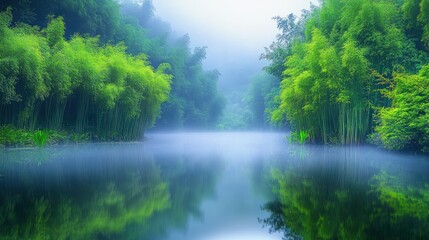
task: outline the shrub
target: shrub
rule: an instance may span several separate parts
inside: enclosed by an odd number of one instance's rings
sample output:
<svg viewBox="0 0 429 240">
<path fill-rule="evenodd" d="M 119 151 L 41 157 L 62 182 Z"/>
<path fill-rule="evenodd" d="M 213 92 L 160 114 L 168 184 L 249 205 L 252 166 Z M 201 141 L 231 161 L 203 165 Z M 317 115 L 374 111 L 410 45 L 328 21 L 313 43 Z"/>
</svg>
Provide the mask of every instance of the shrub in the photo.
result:
<svg viewBox="0 0 429 240">
<path fill-rule="evenodd" d="M 46 145 L 48 139 L 48 135 L 47 132 L 39 130 L 38 130 L 34 133 L 33 140 L 34 144 L 37 146 L 42 147 Z"/>
</svg>

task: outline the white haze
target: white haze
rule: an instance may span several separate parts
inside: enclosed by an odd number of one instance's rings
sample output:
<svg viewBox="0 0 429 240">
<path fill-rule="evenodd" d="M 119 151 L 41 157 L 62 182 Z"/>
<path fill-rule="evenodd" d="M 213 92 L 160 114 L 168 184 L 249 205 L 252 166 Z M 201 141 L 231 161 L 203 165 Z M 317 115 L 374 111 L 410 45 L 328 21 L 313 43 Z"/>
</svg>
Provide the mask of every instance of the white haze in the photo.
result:
<svg viewBox="0 0 429 240">
<path fill-rule="evenodd" d="M 310 9 L 310 0 L 153 0 L 157 15 L 170 23 L 173 29 L 179 34 L 189 33 L 192 47 L 207 46 L 207 58 L 205 64 L 207 68 L 216 68 L 221 72 L 223 81 L 246 82 L 242 78 L 258 72 L 267 63 L 258 61 L 260 54 L 264 52 L 264 47 L 268 46 L 273 42 L 278 31 L 273 16 L 286 16 L 291 13 L 299 15 L 302 9 Z"/>
</svg>

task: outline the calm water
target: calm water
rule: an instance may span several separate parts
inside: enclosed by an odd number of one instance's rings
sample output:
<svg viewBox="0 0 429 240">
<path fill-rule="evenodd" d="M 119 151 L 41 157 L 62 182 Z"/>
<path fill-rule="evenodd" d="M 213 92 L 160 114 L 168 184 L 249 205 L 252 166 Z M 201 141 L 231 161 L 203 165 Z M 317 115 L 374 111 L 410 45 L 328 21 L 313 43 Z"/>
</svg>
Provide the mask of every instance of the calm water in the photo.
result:
<svg viewBox="0 0 429 240">
<path fill-rule="evenodd" d="M 429 157 L 386 152 L 372 147 L 344 147 L 300 146 L 288 145 L 283 134 L 273 133 L 191 133 L 186 134 L 153 134 L 147 136 L 148 140 L 142 143 L 106 144 L 90 144 L 52 147 L 41 149 L 18 149 L 0 150 L 0 239 L 165 239 L 169 240 L 290 239 L 426 239 L 429 233 Z"/>
</svg>

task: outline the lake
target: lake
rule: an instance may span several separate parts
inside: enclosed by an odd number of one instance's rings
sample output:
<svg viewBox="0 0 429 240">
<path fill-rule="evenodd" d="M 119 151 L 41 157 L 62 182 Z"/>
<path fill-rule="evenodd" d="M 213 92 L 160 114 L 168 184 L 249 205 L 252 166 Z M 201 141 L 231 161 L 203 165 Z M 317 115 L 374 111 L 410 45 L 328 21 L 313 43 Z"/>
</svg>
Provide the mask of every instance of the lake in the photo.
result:
<svg viewBox="0 0 429 240">
<path fill-rule="evenodd" d="M 423 239 L 429 235 L 429 158 L 425 156 L 389 152 L 369 146 L 336 146 L 294 145 L 287 142 L 284 133 L 194 133 L 148 134 L 146 141 L 133 143 L 94 143 L 31 149 L 0 149 L 0 239 L 164 239 L 168 240 L 293 239 Z"/>
</svg>

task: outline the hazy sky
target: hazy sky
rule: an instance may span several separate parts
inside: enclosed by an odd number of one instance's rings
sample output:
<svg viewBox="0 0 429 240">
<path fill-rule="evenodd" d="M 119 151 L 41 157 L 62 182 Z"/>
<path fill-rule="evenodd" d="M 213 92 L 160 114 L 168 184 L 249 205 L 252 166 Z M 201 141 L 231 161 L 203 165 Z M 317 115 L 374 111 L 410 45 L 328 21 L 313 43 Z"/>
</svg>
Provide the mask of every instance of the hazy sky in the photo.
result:
<svg viewBox="0 0 429 240">
<path fill-rule="evenodd" d="M 190 34 L 192 46 L 208 46 L 206 65 L 210 68 L 218 68 L 225 77 L 230 67 L 235 65 L 236 68 L 259 68 L 264 64 L 258 61 L 259 55 L 264 51 L 264 47 L 269 45 L 274 40 L 277 33 L 276 22 L 271 18 L 274 16 L 286 16 L 290 13 L 300 14 L 301 10 L 310 6 L 310 0 L 153 0 L 156 10 L 156 15 L 169 22 L 174 30 L 179 34 L 186 33 Z M 260 69 L 254 69 L 255 72 Z"/>
</svg>

